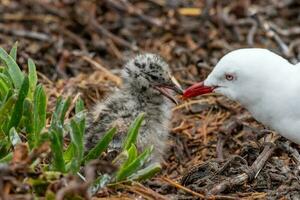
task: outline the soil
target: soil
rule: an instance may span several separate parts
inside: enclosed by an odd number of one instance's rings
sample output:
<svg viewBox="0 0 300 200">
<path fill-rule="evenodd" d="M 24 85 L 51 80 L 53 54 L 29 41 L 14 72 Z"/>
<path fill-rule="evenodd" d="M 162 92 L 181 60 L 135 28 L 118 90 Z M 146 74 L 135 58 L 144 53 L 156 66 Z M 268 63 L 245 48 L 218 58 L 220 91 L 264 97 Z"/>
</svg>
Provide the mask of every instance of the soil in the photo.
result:
<svg viewBox="0 0 300 200">
<path fill-rule="evenodd" d="M 296 0 L 238 0 L 234 1 L 198 0 L 191 1 L 169 0 L 88 0 L 42 0 L 38 1 L 30 0 L 19 1 L 0 0 L 0 46 L 7 50 L 18 40 L 18 63 L 26 71 L 28 57 L 34 59 L 39 73 L 39 81 L 45 85 L 49 97 L 50 111 L 53 107 L 56 99 L 60 95 L 77 97 L 81 95 L 88 108 L 122 84 L 119 77 L 122 66 L 127 59 L 141 52 L 152 52 L 162 55 L 169 63 L 173 73 L 183 88 L 204 79 L 223 55 L 234 49 L 250 47 L 268 48 L 295 63 L 300 59 L 300 2 Z M 170 147 L 163 164 L 163 171 L 154 178 L 143 183 L 135 183 L 131 185 L 121 184 L 117 187 L 109 187 L 95 195 L 94 199 L 250 199 L 300 199 L 299 146 L 280 139 L 273 143 L 265 138 L 272 133 L 253 119 L 244 108 L 220 95 L 209 95 L 182 102 L 175 107 L 169 142 Z M 257 159 L 262 152 L 265 153 L 266 163 L 260 167 L 261 162 Z"/>
</svg>

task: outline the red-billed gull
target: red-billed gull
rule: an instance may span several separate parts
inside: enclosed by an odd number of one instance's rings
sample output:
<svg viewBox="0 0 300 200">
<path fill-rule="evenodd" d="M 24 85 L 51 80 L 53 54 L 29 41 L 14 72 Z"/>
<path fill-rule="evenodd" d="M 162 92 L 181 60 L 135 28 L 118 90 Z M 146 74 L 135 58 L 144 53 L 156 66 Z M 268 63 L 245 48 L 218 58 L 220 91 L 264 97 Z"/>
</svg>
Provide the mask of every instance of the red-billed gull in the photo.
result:
<svg viewBox="0 0 300 200">
<path fill-rule="evenodd" d="M 292 64 L 282 57 L 266 49 L 254 48 L 242 49 L 233 51 L 224 56 L 217 64 L 213 70 L 203 82 L 197 83 L 185 90 L 183 97 L 188 98 L 208 93 L 214 92 L 222 94 L 233 100 L 238 102 L 250 111 L 254 118 L 293 142 L 300 144 L 300 66 Z"/>
</svg>

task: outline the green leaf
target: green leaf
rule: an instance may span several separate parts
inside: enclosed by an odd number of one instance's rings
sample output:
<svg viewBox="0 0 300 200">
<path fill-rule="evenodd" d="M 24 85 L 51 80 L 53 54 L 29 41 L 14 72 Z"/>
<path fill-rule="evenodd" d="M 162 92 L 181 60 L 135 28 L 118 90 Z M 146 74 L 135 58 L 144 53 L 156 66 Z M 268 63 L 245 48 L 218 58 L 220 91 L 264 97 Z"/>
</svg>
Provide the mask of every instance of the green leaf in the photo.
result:
<svg viewBox="0 0 300 200">
<path fill-rule="evenodd" d="M 9 55 L 14 59 L 15 62 L 17 58 L 17 50 L 18 42 L 15 42 L 15 43 L 10 51 Z"/>
<path fill-rule="evenodd" d="M 56 120 L 60 120 L 56 122 L 58 122 L 62 124 L 63 126 L 64 122 L 65 115 L 71 103 L 71 99 L 69 98 L 68 97 L 66 101 L 61 98 L 63 97 L 59 97 L 57 100 L 55 111 L 53 116 L 55 119 Z"/>
<path fill-rule="evenodd" d="M 10 77 L 7 77 L 9 76 L 2 73 L 0 73 L 0 78 L 4 81 L 8 88 L 9 87 L 11 89 L 13 89 L 13 85 L 10 79 Z"/>
<path fill-rule="evenodd" d="M 13 93 L 13 90 L 10 89 L 4 97 L 2 97 L 2 101 L 0 103 L 0 108 L 4 105 L 6 104 L 9 99 L 9 97 L 10 99 Z M 16 98 L 14 99 L 17 99 L 17 95 L 15 95 Z"/>
<path fill-rule="evenodd" d="M 65 161 L 65 163 L 70 163 L 74 155 L 74 150 L 75 152 L 74 148 L 75 148 L 73 143 L 70 143 L 66 150 L 63 152 L 63 158 Z"/>
<path fill-rule="evenodd" d="M 67 111 L 70 106 L 71 102 L 71 98 L 69 96 L 66 101 L 63 103 L 61 109 L 62 107 L 60 114 L 60 120 L 63 125 L 64 123 L 65 116 Z"/>
<path fill-rule="evenodd" d="M 83 131 L 82 133 L 78 125 L 73 118 L 71 121 L 71 132 L 70 130 L 71 141 L 75 148 L 74 149 L 74 157 L 73 157 L 71 166 L 70 170 L 74 173 L 78 172 L 80 168 L 81 161 L 82 161 L 84 147 L 83 149 Z"/>
<path fill-rule="evenodd" d="M 82 99 L 80 98 L 76 101 L 75 108 L 75 113 L 78 113 L 83 111 L 84 109 L 84 103 Z"/>
<path fill-rule="evenodd" d="M 132 163 L 133 160 L 135 160 L 138 154 L 136 146 L 133 144 L 132 144 L 130 148 L 129 148 L 127 152 L 128 152 L 128 157 L 127 161 L 123 164 L 123 167 L 127 167 L 130 163 Z"/>
<path fill-rule="evenodd" d="M 55 110 L 52 116 L 50 129 L 51 147 L 53 155 L 53 168 L 58 171 L 65 172 L 66 170 L 66 164 L 63 158 L 63 143 L 64 123 L 64 116 L 68 108 L 70 103 L 70 99 L 68 98 L 67 102 L 63 100 L 60 96 L 57 100 Z"/>
<path fill-rule="evenodd" d="M 0 74 L 0 92 L 1 96 L 0 100 L 1 99 L 5 98 L 3 97 L 7 95 L 8 91 L 12 90 L 13 88 L 11 83 L 9 77 L 8 78 L 5 74 L 1 73 Z"/>
<path fill-rule="evenodd" d="M 26 129 L 26 136 L 30 149 L 33 149 L 37 143 L 39 139 L 38 137 L 37 139 L 34 133 L 34 119 L 33 104 L 29 99 L 25 99 L 24 104 L 24 125 Z"/>
<path fill-rule="evenodd" d="M 59 97 L 57 100 L 55 110 L 52 116 L 50 130 L 50 135 L 52 143 L 53 161 L 54 161 L 53 165 L 54 169 L 63 172 L 67 171 L 66 170 L 66 164 L 63 158 L 63 143 L 64 123 L 64 118 L 67 111 L 71 102 L 70 98 L 69 97 L 66 101 L 61 98 L 63 97 Z"/>
<path fill-rule="evenodd" d="M 53 158 L 53 166 L 54 170 L 61 171 L 59 172 L 64 172 L 66 171 L 65 164 L 63 157 L 63 142 L 61 138 L 62 133 L 56 132 L 57 131 L 53 131 L 50 133 L 51 137 L 51 147 Z"/>
<path fill-rule="evenodd" d="M 0 125 L 4 123 L 4 122 L 9 116 L 11 112 L 13 107 L 17 100 L 17 96 L 16 95 L 12 95 L 14 96 L 9 97 L 7 101 L 1 106 L 0 111 Z"/>
<path fill-rule="evenodd" d="M 0 100 L 1 98 L 2 102 L 4 102 L 8 99 L 6 98 L 9 97 L 11 95 L 14 88 L 13 88 L 10 78 L 8 77 L 4 74 L 0 73 L 0 78 L 1 95 Z"/>
<path fill-rule="evenodd" d="M 6 84 L 4 80 L 0 78 L 0 91 L 1 99 L 4 98 L 9 90 L 9 86 Z"/>
<path fill-rule="evenodd" d="M 7 163 L 11 161 L 13 156 L 12 152 L 9 152 L 6 156 L 0 159 L 0 163 Z"/>
<path fill-rule="evenodd" d="M 34 95 L 33 117 L 33 132 L 34 146 L 35 148 L 38 144 L 39 139 L 40 141 L 40 134 L 43 129 L 46 125 L 46 116 L 47 102 L 47 98 L 46 94 L 42 85 L 38 85 L 36 88 Z"/>
<path fill-rule="evenodd" d="M 120 169 L 118 170 L 121 170 L 125 168 L 130 164 L 136 159 L 138 153 L 137 150 L 136 146 L 133 143 L 129 149 L 130 150 L 125 150 L 118 155 L 113 161 L 112 163 Z"/>
<path fill-rule="evenodd" d="M 30 90 L 29 93 L 29 97 L 32 98 L 35 91 L 36 85 L 37 85 L 37 81 L 38 77 L 37 79 L 36 67 L 32 59 L 28 59 L 28 69 L 29 85 Z"/>
<path fill-rule="evenodd" d="M 85 114 L 87 114 L 83 111 L 79 111 L 81 112 L 78 112 L 74 115 L 72 119 L 77 123 L 81 133 L 82 133 L 82 137 L 84 135 L 85 129 Z M 83 138 L 82 139 L 83 141 Z"/>
<path fill-rule="evenodd" d="M 9 124 L 8 128 L 10 129 L 12 127 L 17 127 L 22 117 L 23 111 L 23 107 L 24 101 L 28 93 L 29 85 L 29 81 L 27 76 L 26 76 L 19 91 L 18 98 L 15 105 L 11 118 Z"/>
<path fill-rule="evenodd" d="M 92 196 L 93 195 L 96 194 L 100 189 L 104 187 L 110 182 L 111 178 L 112 177 L 107 174 L 105 174 L 101 176 L 96 179 L 89 188 L 88 190 Z"/>
<path fill-rule="evenodd" d="M 0 108 L 3 104 L 4 106 L 4 102 L 5 104 L 8 100 L 13 94 L 13 90 L 11 88 L 7 93 L 6 95 L 3 99 L 3 101 L 0 105 Z"/>
<path fill-rule="evenodd" d="M 142 114 L 139 114 L 129 128 L 129 130 L 125 141 L 124 142 L 123 146 L 123 150 L 128 150 L 131 146 L 131 144 L 135 144 L 137 139 L 139 129 L 144 119 L 145 113 L 140 113 Z"/>
<path fill-rule="evenodd" d="M 145 149 L 143 153 L 141 154 L 133 161 L 126 167 L 119 169 L 116 176 L 116 181 L 119 181 L 124 180 L 134 173 L 138 170 L 140 170 L 138 169 L 144 165 L 144 164 L 149 158 L 153 149 L 153 145 L 152 147 Z"/>
<path fill-rule="evenodd" d="M 141 181 L 146 180 L 151 178 L 156 174 L 161 171 L 161 165 L 158 163 L 154 163 L 150 165 L 145 168 L 140 170 L 129 177 L 128 178 L 128 179 L 136 181 Z"/>
<path fill-rule="evenodd" d="M 49 141 L 51 142 L 51 135 L 49 135 L 49 132 L 45 132 L 40 134 L 39 143 L 38 145 L 40 145 L 46 142 L 50 142 Z"/>
<path fill-rule="evenodd" d="M 56 102 L 55 109 L 52 115 L 51 122 L 51 127 L 49 128 L 53 129 L 57 128 L 61 126 L 61 123 L 59 119 L 60 111 L 62 106 L 64 102 L 63 98 L 61 96 L 59 97 L 58 98 Z"/>
<path fill-rule="evenodd" d="M 21 88 L 21 86 L 23 82 L 24 76 L 22 72 L 17 64 L 13 58 L 9 55 L 6 52 L 3 48 L 0 48 L 0 59 L 4 61 L 7 67 L 8 73 L 14 84 L 14 85 L 17 89 Z"/>
<path fill-rule="evenodd" d="M 10 141 L 13 146 L 17 145 L 17 144 L 22 142 L 19 136 L 14 127 L 12 127 L 9 132 L 9 137 Z"/>
<path fill-rule="evenodd" d="M 98 143 L 94 148 L 92 148 L 84 158 L 83 161 L 83 163 L 86 163 L 91 160 L 95 159 L 100 156 L 102 152 L 106 150 L 109 145 L 109 144 L 112 140 L 114 135 L 115 134 L 117 129 L 115 127 L 106 132 L 104 136 Z"/>
<path fill-rule="evenodd" d="M 6 137 L 0 140 L 0 158 L 2 159 L 6 159 L 4 158 L 8 155 L 6 154 L 9 154 L 9 150 L 11 146 L 11 142 L 10 142 L 8 137 Z"/>
</svg>

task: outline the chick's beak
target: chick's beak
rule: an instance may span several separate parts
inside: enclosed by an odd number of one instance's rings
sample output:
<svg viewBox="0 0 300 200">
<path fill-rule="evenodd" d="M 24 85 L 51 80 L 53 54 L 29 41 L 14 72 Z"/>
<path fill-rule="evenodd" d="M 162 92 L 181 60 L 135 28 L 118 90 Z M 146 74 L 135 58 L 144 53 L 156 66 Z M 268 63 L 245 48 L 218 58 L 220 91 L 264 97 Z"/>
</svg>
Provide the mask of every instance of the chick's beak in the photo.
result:
<svg viewBox="0 0 300 200">
<path fill-rule="evenodd" d="M 186 99 L 193 97 L 198 96 L 203 94 L 212 93 L 215 88 L 214 87 L 206 86 L 205 87 L 204 82 L 201 82 L 197 83 L 193 85 L 186 89 L 183 93 L 183 98 Z"/>
<path fill-rule="evenodd" d="M 178 94 L 182 95 L 183 93 L 183 91 L 179 83 L 175 78 L 174 76 L 170 76 L 171 81 L 169 89 L 171 89 L 177 93 Z"/>
<path fill-rule="evenodd" d="M 170 99 L 173 103 L 178 104 L 177 100 L 172 96 L 168 90 L 169 89 L 175 91 L 177 93 L 182 95 L 183 93 L 183 91 L 177 81 L 174 77 L 171 77 L 171 79 L 170 83 L 166 84 L 163 84 L 155 86 L 155 89 L 159 91 L 161 94 Z"/>
</svg>

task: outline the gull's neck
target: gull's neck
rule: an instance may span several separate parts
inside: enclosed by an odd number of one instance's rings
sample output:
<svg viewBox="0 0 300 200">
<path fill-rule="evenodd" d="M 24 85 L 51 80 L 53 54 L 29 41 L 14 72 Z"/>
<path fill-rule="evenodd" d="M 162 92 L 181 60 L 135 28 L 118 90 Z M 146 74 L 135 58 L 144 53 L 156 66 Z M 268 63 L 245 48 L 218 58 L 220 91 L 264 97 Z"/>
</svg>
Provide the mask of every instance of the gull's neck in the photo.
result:
<svg viewBox="0 0 300 200">
<path fill-rule="evenodd" d="M 297 69 L 295 65 L 290 64 L 283 67 L 277 69 L 276 71 L 270 72 L 269 76 L 265 76 L 265 84 L 260 86 L 260 88 L 254 88 L 259 92 L 248 95 L 255 95 L 255 98 L 249 98 L 253 100 L 248 103 L 246 99 L 245 102 L 241 101 L 241 104 L 245 106 L 257 120 L 277 131 L 287 138 L 295 140 L 299 130 L 300 130 L 300 118 L 299 120 L 300 112 L 299 106 L 300 104 L 300 69 Z M 298 141 L 300 144 L 300 139 L 298 136 Z"/>
</svg>

